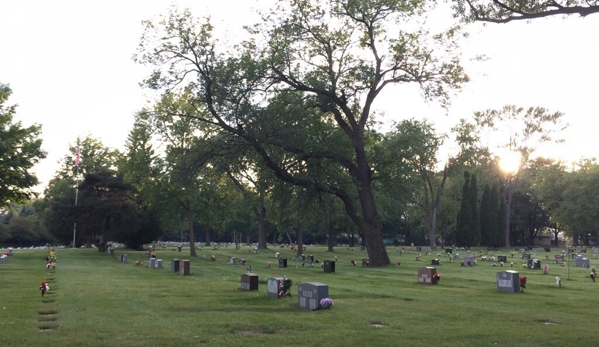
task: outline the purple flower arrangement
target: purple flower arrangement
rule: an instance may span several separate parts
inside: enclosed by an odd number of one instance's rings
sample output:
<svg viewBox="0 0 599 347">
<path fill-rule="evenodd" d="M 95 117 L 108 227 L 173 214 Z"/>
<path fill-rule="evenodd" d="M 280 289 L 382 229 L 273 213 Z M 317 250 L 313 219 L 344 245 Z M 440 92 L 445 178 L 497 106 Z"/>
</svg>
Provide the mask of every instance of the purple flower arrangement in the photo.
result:
<svg viewBox="0 0 599 347">
<path fill-rule="evenodd" d="M 322 309 L 326 309 L 330 308 L 333 304 L 333 301 L 329 298 L 328 297 L 326 298 L 321 299 L 319 304 Z"/>
</svg>

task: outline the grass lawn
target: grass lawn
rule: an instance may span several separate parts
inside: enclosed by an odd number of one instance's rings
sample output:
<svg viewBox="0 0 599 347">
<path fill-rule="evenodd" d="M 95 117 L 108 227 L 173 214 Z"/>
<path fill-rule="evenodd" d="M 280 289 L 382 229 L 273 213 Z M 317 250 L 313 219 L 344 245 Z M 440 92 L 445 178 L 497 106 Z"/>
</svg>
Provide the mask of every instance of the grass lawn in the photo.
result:
<svg viewBox="0 0 599 347">
<path fill-rule="evenodd" d="M 199 257 L 191 259 L 191 276 L 182 276 L 170 272 L 171 258 L 189 259 L 189 249 L 177 254 L 169 249 L 157 251 L 157 258 L 163 259 L 163 269 L 148 268 L 148 259 L 140 252 L 119 250 L 112 256 L 90 249 L 57 249 L 57 270 L 45 270 L 45 250 L 16 250 L 0 268 L 0 346 L 300 346 L 304 347 L 339 346 L 596 346 L 599 317 L 599 282 L 593 283 L 586 268 L 562 267 L 551 260 L 558 251 L 538 253 L 543 264 L 549 263 L 549 274 L 523 268 L 518 252 L 494 252 L 508 256 L 508 268 L 492 267 L 491 262 L 481 261 L 473 268 L 463 267 L 457 262 L 449 263 L 445 256 L 437 257 L 442 248 L 416 261 L 416 252 L 406 251 L 401 256 L 395 247 L 388 249 L 393 265 L 382 268 L 371 268 L 359 266 L 367 252 L 349 251 L 340 247 L 332 254 L 323 247 L 308 247 L 306 254 L 312 254 L 320 261 L 338 256 L 335 273 L 324 273 L 320 265 L 302 267 L 290 249 L 271 248 L 254 255 L 247 246 L 237 250 L 230 246 L 213 250 L 208 248 L 198 251 Z M 329 285 L 329 296 L 335 303 L 329 310 L 305 311 L 298 309 L 297 286 L 298 282 L 321 282 Z M 505 269 L 517 270 L 529 280 L 524 294 L 500 293 L 496 287 L 496 272 Z M 285 275 L 293 281 L 292 296 L 276 299 L 267 298 L 266 283 L 268 277 Z M 241 291 L 240 275 L 247 272 L 246 266 L 228 265 L 230 256 L 246 259 L 259 278 L 259 291 Z M 442 276 L 440 283 L 434 286 L 417 284 L 418 267 L 430 266 L 433 258 L 441 258 L 441 265 L 435 267 Z M 280 269 L 274 255 L 277 251 L 289 259 L 287 268 Z M 43 280 L 49 282 L 50 292 L 42 300 L 38 287 Z M 121 253 L 128 253 L 128 264 L 119 261 Z M 556 286 L 555 275 L 562 278 L 562 288 Z M 593 267 L 598 261 L 588 254 Z M 350 259 L 355 259 L 358 266 L 351 266 Z M 134 266 L 136 260 L 142 261 L 144 265 Z M 212 254 L 216 255 L 216 261 L 209 260 Z"/>
</svg>

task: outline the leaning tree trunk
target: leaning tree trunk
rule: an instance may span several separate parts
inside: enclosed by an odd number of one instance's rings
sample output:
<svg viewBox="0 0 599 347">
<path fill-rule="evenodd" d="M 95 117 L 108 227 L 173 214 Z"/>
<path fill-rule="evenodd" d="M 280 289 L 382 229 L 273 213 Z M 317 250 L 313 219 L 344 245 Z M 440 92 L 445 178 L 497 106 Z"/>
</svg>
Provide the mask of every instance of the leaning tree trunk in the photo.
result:
<svg viewBox="0 0 599 347">
<path fill-rule="evenodd" d="M 301 225 L 301 221 L 299 221 L 297 227 L 297 257 L 299 258 L 300 255 L 303 254 L 303 234 Z"/>
</svg>

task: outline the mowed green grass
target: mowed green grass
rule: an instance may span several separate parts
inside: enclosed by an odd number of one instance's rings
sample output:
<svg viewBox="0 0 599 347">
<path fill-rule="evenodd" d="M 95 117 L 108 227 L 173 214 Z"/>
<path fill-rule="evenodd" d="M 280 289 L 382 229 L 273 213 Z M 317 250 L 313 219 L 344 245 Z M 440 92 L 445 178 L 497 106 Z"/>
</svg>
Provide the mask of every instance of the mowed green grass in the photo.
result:
<svg viewBox="0 0 599 347">
<path fill-rule="evenodd" d="M 188 258 L 188 249 L 181 253 L 171 252 L 170 248 L 158 251 L 157 257 L 163 259 L 163 269 L 147 268 L 148 260 L 141 252 L 119 250 L 112 256 L 89 249 L 57 249 L 57 269 L 48 271 L 43 265 L 47 250 L 19 250 L 4 264 L 0 264 L 0 346 L 221 346 L 460 346 L 596 346 L 599 317 L 599 282 L 593 283 L 586 268 L 571 267 L 568 281 L 568 269 L 549 261 L 549 274 L 522 268 L 518 253 L 511 259 L 520 275 L 528 277 L 528 285 L 524 294 L 499 293 L 496 288 L 495 273 L 504 269 L 482 261 L 472 268 L 461 267 L 457 262 L 449 263 L 443 255 L 437 269 L 442 276 L 439 286 L 417 284 L 417 267 L 428 266 L 442 249 L 416 260 L 416 252 L 405 251 L 401 256 L 395 247 L 388 249 L 393 265 L 382 268 L 368 268 L 359 265 L 366 252 L 350 251 L 340 247 L 333 253 L 326 252 L 326 247 L 308 247 L 306 254 L 314 254 L 320 261 L 338 256 L 335 273 L 324 273 L 320 265 L 302 267 L 290 249 L 271 248 L 254 255 L 247 246 L 236 251 L 234 247 L 208 248 L 198 251 L 199 258 Z M 329 310 L 301 311 L 297 304 L 297 286 L 298 282 L 321 282 L 329 285 L 329 296 L 335 305 Z M 292 296 L 279 299 L 268 299 L 266 292 L 267 277 L 284 275 L 293 280 Z M 247 272 L 246 266 L 228 265 L 230 256 L 246 259 L 260 279 L 259 291 L 240 291 L 240 275 Z M 184 277 L 170 272 L 170 261 L 174 258 L 191 259 L 191 276 Z M 274 255 L 277 251 L 289 259 L 288 268 L 280 270 Z M 50 281 L 50 293 L 42 299 L 38 288 L 41 281 Z M 121 252 L 129 255 L 129 264 L 119 262 Z M 557 288 L 555 275 L 562 277 L 562 288 Z M 354 267 L 349 263 L 352 258 L 359 263 Z M 136 260 L 143 261 L 143 266 L 134 266 Z M 598 261 L 589 254 L 592 266 Z M 209 261 L 212 254 L 216 255 L 216 261 Z M 556 252 L 547 253 L 552 260 Z M 509 256 L 511 252 L 494 252 Z M 538 255 L 544 261 L 546 252 Z"/>
</svg>

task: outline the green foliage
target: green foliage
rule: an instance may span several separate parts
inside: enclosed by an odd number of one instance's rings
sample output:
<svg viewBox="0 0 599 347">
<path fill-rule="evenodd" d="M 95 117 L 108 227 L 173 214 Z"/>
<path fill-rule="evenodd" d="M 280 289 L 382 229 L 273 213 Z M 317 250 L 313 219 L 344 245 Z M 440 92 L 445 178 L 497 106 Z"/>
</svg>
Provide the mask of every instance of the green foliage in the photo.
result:
<svg viewBox="0 0 599 347">
<path fill-rule="evenodd" d="M 9 202 L 16 203 L 25 202 L 33 196 L 31 188 L 39 183 L 34 173 L 29 172 L 34 165 L 46 157 L 46 153 L 41 149 L 41 125 L 34 125 L 24 128 L 21 122 L 15 122 L 14 118 L 16 111 L 16 106 L 6 104 L 12 92 L 8 85 L 0 83 L 0 208 L 8 206 Z"/>
<path fill-rule="evenodd" d="M 470 247 L 478 245 L 480 241 L 480 217 L 478 213 L 478 194 L 476 179 L 475 175 L 471 175 L 467 172 L 464 173 L 465 182 L 463 187 L 460 212 L 457 217 L 456 244 L 460 246 Z"/>
<path fill-rule="evenodd" d="M 512 21 L 524 20 L 528 21 L 533 19 L 559 15 L 565 16 L 575 14 L 583 16 L 599 12 L 599 1 L 595 0 L 584 1 L 582 0 L 512 0 L 494 1 L 472 0 L 456 0 L 451 2 L 454 12 L 454 16 L 459 17 L 466 21 L 479 21 L 497 23 L 506 23 Z"/>
</svg>

